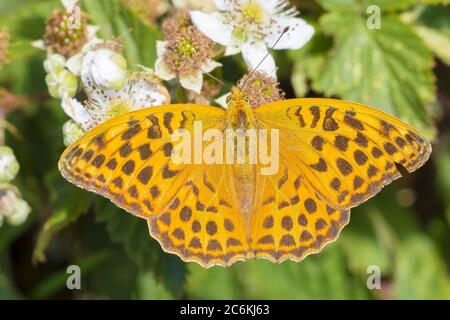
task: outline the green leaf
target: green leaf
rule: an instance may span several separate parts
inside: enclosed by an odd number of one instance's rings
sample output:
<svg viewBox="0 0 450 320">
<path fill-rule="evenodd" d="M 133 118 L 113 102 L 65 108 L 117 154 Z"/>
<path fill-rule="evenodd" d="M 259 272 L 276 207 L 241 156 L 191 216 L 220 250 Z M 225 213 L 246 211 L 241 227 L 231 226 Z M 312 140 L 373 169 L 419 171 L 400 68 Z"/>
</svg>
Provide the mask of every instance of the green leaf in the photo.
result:
<svg viewBox="0 0 450 320">
<path fill-rule="evenodd" d="M 445 63 L 450 65 L 450 6 L 446 5 L 440 6 L 422 6 L 412 13 L 408 13 L 404 15 L 404 19 L 412 24 L 412 26 L 417 33 L 423 40 L 426 44 L 435 54 L 439 58 Z"/>
<path fill-rule="evenodd" d="M 110 236 L 113 241 L 123 244 L 126 252 L 138 265 L 143 271 L 154 271 L 157 280 L 162 282 L 167 289 L 176 297 L 180 296 L 182 292 L 182 287 L 186 273 L 185 264 L 177 257 L 171 254 L 164 253 L 157 241 L 150 237 L 146 221 L 131 215 L 104 199 L 98 199 L 97 205 L 95 210 L 98 221 L 106 223 L 106 227 Z"/>
<path fill-rule="evenodd" d="M 287 52 L 290 59 L 294 64 L 291 75 L 291 82 L 297 97 L 301 97 L 305 96 L 309 89 L 309 85 L 308 80 L 311 76 L 319 73 L 322 66 L 325 63 L 328 51 L 331 49 L 332 45 L 331 39 L 325 35 L 319 30 L 306 46 L 298 50 L 291 50 Z"/>
<path fill-rule="evenodd" d="M 365 12 L 368 6 L 374 5 L 378 6 L 384 11 L 388 11 L 399 10 L 407 8 L 411 6 L 420 2 L 421 1 L 415 0 L 394 0 L 396 1 L 388 0 L 317 0 L 326 10 L 333 11 L 346 11 Z"/>
<path fill-rule="evenodd" d="M 6 29 L 10 34 L 10 38 L 9 57 L 12 62 L 38 54 L 42 51 L 32 47 L 31 42 L 42 38 L 44 32 L 46 19 L 50 16 L 54 8 L 61 8 L 60 2 L 55 0 L 42 0 L 38 1 L 28 0 L 20 0 L 16 1 L 4 1 L 0 2 L 0 29 Z"/>
<path fill-rule="evenodd" d="M 90 18 L 90 22 L 100 26 L 100 35 L 106 39 L 112 39 L 116 37 L 123 42 L 125 53 L 128 63 L 132 66 L 143 65 L 147 67 L 153 67 L 156 57 L 156 40 L 161 38 L 159 31 L 154 27 L 144 24 L 139 18 L 132 14 L 130 10 L 119 0 L 84 0 L 82 3 L 83 7 L 88 13 Z"/>
<path fill-rule="evenodd" d="M 268 261 L 261 260 L 257 261 L 249 261 L 242 265 L 242 269 L 239 272 L 240 278 L 246 291 L 246 297 L 253 299 L 350 299 L 367 298 L 369 295 L 367 290 L 365 281 L 360 281 L 352 277 L 347 270 L 345 257 L 336 243 L 328 246 L 319 254 L 310 256 L 300 263 L 288 261 L 278 264 L 274 264 Z"/>
<path fill-rule="evenodd" d="M 11 263 L 11 259 L 8 254 L 0 254 L 0 300 L 7 300 L 20 299 L 22 298 L 20 294 L 18 289 L 14 286 L 12 274 L 13 274 L 12 269 Z"/>
<path fill-rule="evenodd" d="M 440 256 L 438 251 L 433 243 L 428 237 L 418 234 L 414 234 L 404 241 L 399 248 L 397 259 L 398 263 L 395 278 L 395 283 L 394 294 L 396 299 L 448 299 L 450 296 L 450 281 L 447 276 L 445 264 Z"/>
<path fill-rule="evenodd" d="M 364 20 L 354 14 L 333 12 L 324 15 L 321 19 L 321 26 L 325 32 L 334 36 L 335 40 L 335 46 L 318 72 L 310 75 L 313 80 L 313 88 L 329 96 L 337 95 L 345 99 L 367 104 L 381 109 L 387 112 L 398 116 L 407 122 L 421 130 L 429 136 L 433 136 L 434 132 L 426 105 L 434 100 L 433 56 L 417 35 L 406 25 L 393 16 L 383 17 L 381 30 L 368 30 Z"/>
<path fill-rule="evenodd" d="M 394 249 L 392 257 L 394 265 L 394 271 L 392 275 L 393 290 L 391 298 L 400 299 L 447 299 L 450 295 L 449 278 L 445 266 L 445 262 L 436 245 L 427 233 L 423 232 L 417 222 L 413 217 L 414 211 L 401 207 L 395 198 L 395 192 L 384 192 L 368 204 L 372 210 L 377 211 L 380 216 L 388 224 L 393 236 L 391 243 Z M 385 270 L 381 270 L 383 276 L 389 275 Z"/>
<path fill-rule="evenodd" d="M 392 248 L 389 247 L 383 236 L 383 232 L 381 230 L 383 221 L 376 216 L 378 213 L 373 211 L 371 207 L 363 206 L 352 211 L 351 223 L 343 231 L 339 240 L 342 247 L 347 256 L 347 260 L 350 268 L 353 274 L 358 275 L 363 279 L 367 277 L 367 267 L 371 265 L 377 265 L 382 269 L 384 275 L 391 274 L 392 270 L 392 263 L 390 254 Z"/>
<path fill-rule="evenodd" d="M 30 293 L 30 298 L 35 299 L 43 299 L 48 298 L 66 286 L 68 276 L 66 268 L 57 272 L 42 280 Z M 110 254 L 108 251 L 102 251 L 90 255 L 87 257 L 73 264 L 79 266 L 83 276 L 87 275 L 90 271 L 106 261 Z"/>
<path fill-rule="evenodd" d="M 136 299 L 153 300 L 164 300 L 173 299 L 173 297 L 169 291 L 159 282 L 155 279 L 155 275 L 150 272 L 146 272 L 148 273 L 139 274 L 137 281 L 138 281 L 137 295 Z"/>
<path fill-rule="evenodd" d="M 77 220 L 81 214 L 85 213 L 91 204 L 91 195 L 85 191 L 70 184 L 63 179 L 58 172 L 54 172 L 48 177 L 47 184 L 52 193 L 51 196 L 51 207 L 53 208 L 53 212 L 40 231 L 38 236 L 36 245 L 33 254 L 33 261 L 38 262 L 45 262 L 45 251 L 51 242 L 54 236 L 61 230 Z"/>
<path fill-rule="evenodd" d="M 188 267 L 189 272 L 187 278 L 185 288 L 186 293 L 189 299 L 243 299 L 243 289 L 238 274 L 238 270 L 241 270 L 239 263 L 229 268 L 212 267 L 212 268 L 205 269 L 194 263 L 190 263 Z"/>
</svg>

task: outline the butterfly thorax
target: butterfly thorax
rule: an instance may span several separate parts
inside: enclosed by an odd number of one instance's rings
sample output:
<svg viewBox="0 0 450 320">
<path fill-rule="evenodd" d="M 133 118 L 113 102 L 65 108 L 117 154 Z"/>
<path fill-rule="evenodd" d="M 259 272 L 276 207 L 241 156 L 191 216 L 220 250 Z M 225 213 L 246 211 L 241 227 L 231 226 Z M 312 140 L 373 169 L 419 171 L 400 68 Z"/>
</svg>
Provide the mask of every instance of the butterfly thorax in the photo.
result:
<svg viewBox="0 0 450 320">
<path fill-rule="evenodd" d="M 247 98 L 243 92 L 237 87 L 233 87 L 231 90 L 231 93 L 227 100 L 228 107 L 227 110 L 227 128 L 247 130 L 254 127 L 253 123 L 254 121 L 254 116 L 252 108 L 249 103 Z"/>
</svg>

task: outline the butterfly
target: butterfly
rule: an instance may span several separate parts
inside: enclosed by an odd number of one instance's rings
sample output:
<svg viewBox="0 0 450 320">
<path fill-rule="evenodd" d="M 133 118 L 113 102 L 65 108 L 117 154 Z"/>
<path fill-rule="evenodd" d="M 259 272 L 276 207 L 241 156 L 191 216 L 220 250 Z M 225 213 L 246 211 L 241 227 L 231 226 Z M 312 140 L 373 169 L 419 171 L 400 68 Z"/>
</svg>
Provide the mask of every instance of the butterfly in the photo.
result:
<svg viewBox="0 0 450 320">
<path fill-rule="evenodd" d="M 395 117 L 361 104 L 331 99 L 307 98 L 283 100 L 252 108 L 241 91 L 234 86 L 226 109 L 206 105 L 188 104 L 177 104 L 148 108 L 118 116 L 96 127 L 66 149 L 59 162 L 60 173 L 71 183 L 110 199 L 114 204 L 139 217 L 147 220 L 150 235 L 158 241 L 164 251 L 178 255 L 183 261 L 194 261 L 205 267 L 216 265 L 228 266 L 237 261 L 253 258 L 265 258 L 275 262 L 290 260 L 300 261 L 310 254 L 320 252 L 325 245 L 336 240 L 344 226 L 349 222 L 350 210 L 378 193 L 383 187 L 401 176 L 403 171 L 413 172 L 426 162 L 431 152 L 431 145 L 420 132 Z M 213 128 L 224 134 L 227 129 L 276 129 L 279 133 L 279 164 L 275 173 L 267 175 L 261 173 L 262 164 L 238 163 L 177 163 L 172 158 L 176 146 L 171 137 L 180 130 L 190 133 L 194 131 L 196 122 L 201 122 L 203 131 Z"/>
</svg>

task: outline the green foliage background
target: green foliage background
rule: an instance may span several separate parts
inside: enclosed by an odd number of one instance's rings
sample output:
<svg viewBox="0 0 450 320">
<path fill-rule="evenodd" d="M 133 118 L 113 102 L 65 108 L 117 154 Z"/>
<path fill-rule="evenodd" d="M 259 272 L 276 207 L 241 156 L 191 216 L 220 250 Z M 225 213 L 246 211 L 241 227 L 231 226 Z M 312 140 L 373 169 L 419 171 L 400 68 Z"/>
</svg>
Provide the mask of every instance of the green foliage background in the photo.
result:
<svg viewBox="0 0 450 320">
<path fill-rule="evenodd" d="M 305 18 L 316 27 L 316 35 L 306 47 L 297 51 L 275 52 L 281 85 L 289 96 L 333 96 L 369 104 L 396 115 L 420 129 L 433 140 L 434 152 L 426 166 L 415 173 L 390 185 L 376 197 L 352 211 L 352 219 L 338 240 L 325 248 L 321 254 L 308 257 L 303 263 L 284 262 L 278 266 L 263 260 L 236 264 L 229 268 L 214 267 L 206 270 L 192 263 L 183 263 L 178 257 L 164 253 L 148 233 L 146 223 L 122 211 L 105 200 L 74 187 L 63 180 L 57 170 L 57 160 L 64 148 L 61 129 L 67 118 L 56 100 L 47 98 L 42 63 L 46 54 L 30 47 L 30 42 L 42 36 L 46 19 L 59 4 L 57 0 L 0 0 L 0 26 L 11 32 L 10 63 L 0 71 L 0 85 L 16 95 L 29 97 L 29 103 L 7 119 L 17 128 L 18 135 L 7 134 L 7 144 L 13 148 L 21 165 L 20 175 L 15 181 L 34 210 L 27 222 L 19 227 L 4 225 L 0 228 L 0 299 L 35 298 L 235 299 L 449 299 L 450 224 L 450 6 L 440 0 L 337 0 L 295 1 Z M 149 25 L 124 7 L 120 0 L 82 0 L 83 9 L 88 12 L 92 23 L 101 26 L 101 36 L 106 39 L 120 36 L 125 45 L 127 59 L 133 68 L 140 64 L 151 67 L 155 59 L 155 40 L 160 37 L 158 27 Z M 240 56 L 223 59 L 225 66 L 222 78 L 231 83 L 245 71 Z M 77 263 L 82 269 L 82 290 L 66 290 L 66 267 Z M 382 7 L 382 27 L 379 31 L 366 28 L 366 8 L 370 3 Z M 366 284 L 368 265 L 379 265 L 383 277 L 382 290 L 368 290 Z M 405 206 L 401 199 L 405 189 L 412 191 L 417 199 L 413 205 Z"/>
</svg>

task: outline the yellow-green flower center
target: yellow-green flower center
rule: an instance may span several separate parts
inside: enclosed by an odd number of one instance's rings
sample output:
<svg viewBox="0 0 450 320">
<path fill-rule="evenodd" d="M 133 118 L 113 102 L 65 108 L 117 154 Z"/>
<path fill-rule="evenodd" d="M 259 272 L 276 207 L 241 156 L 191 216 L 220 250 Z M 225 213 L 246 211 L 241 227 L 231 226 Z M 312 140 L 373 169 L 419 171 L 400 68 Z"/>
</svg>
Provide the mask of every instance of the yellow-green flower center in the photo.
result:
<svg viewBox="0 0 450 320">
<path fill-rule="evenodd" d="M 130 104 L 119 99 L 118 99 L 111 102 L 108 109 L 107 118 L 112 118 L 125 113 L 131 111 L 131 107 Z"/>
<path fill-rule="evenodd" d="M 198 71 L 198 67 L 202 66 L 204 63 L 214 55 L 213 48 L 213 43 L 207 38 L 192 26 L 189 26 L 186 31 L 178 34 L 172 39 L 167 39 L 167 43 L 166 47 L 169 49 L 164 57 L 166 65 L 172 70 L 181 75 L 189 75 Z"/>
<path fill-rule="evenodd" d="M 61 11 L 55 13 L 47 22 L 44 37 L 45 42 L 55 53 L 59 53 L 67 58 L 77 53 L 88 40 L 87 29 L 86 27 L 87 23 L 87 16 L 83 12 L 78 16 L 73 13 L 70 13 L 65 11 Z"/>
<path fill-rule="evenodd" d="M 243 18 L 248 22 L 259 24 L 263 22 L 264 20 L 264 10 L 258 3 L 251 1 L 247 3 L 246 3 L 241 6 L 242 14 Z"/>
<path fill-rule="evenodd" d="M 284 93 L 278 86 L 276 79 L 272 78 L 264 73 L 257 71 L 252 74 L 249 80 L 246 84 L 242 89 L 242 93 L 249 99 L 249 102 L 252 107 L 257 107 L 264 104 L 284 99 Z M 243 82 L 247 80 L 248 75 L 246 75 L 238 81 L 238 85 L 240 88 L 243 84 Z"/>
</svg>

